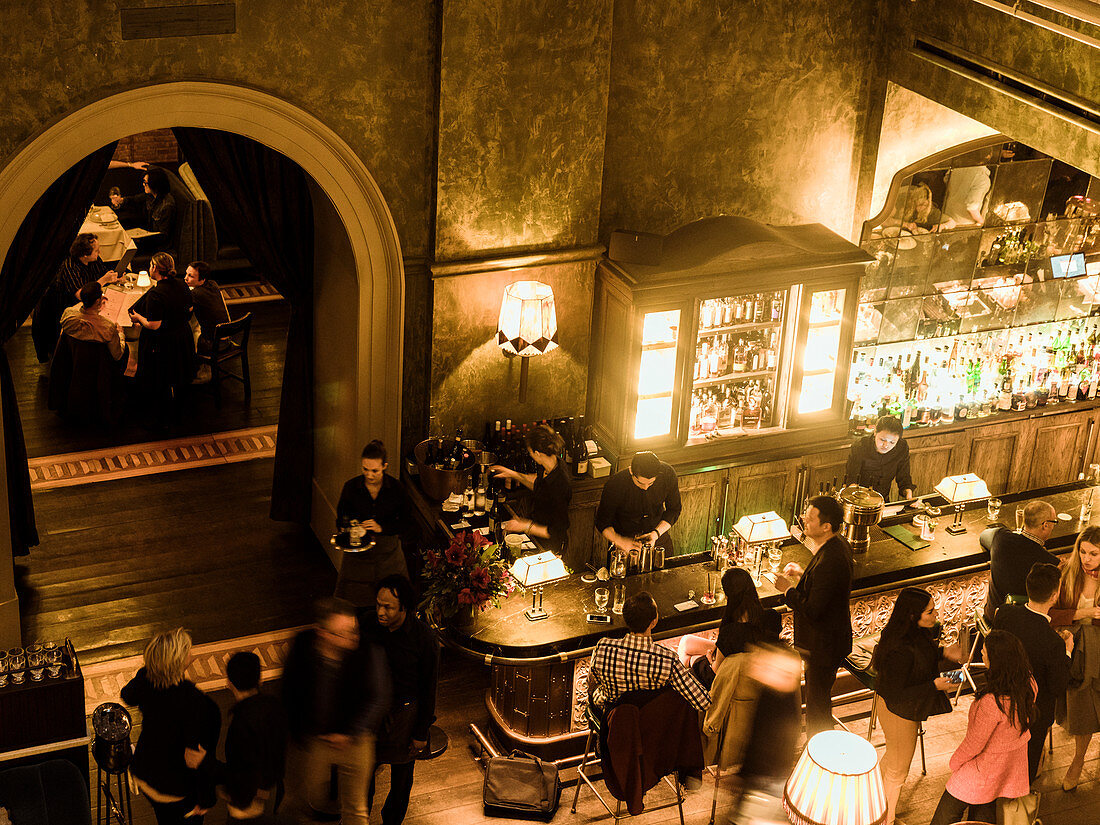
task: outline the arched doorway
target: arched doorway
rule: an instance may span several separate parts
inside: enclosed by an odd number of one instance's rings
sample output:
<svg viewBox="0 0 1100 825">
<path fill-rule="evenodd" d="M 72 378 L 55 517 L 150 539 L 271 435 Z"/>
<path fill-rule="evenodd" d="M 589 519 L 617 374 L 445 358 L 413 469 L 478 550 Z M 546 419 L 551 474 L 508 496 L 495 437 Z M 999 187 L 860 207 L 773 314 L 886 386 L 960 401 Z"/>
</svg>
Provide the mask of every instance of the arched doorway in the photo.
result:
<svg viewBox="0 0 1100 825">
<path fill-rule="evenodd" d="M 275 97 L 249 88 L 206 82 L 176 82 L 129 90 L 93 103 L 63 118 L 28 143 L 0 172 L 0 213 L 11 217 L 0 226 L 0 261 L 7 253 L 15 232 L 31 207 L 59 173 L 105 143 L 139 131 L 176 126 L 190 126 L 234 132 L 267 145 L 299 164 L 313 179 L 331 204 L 346 236 L 357 282 L 357 312 L 345 322 L 347 329 L 329 330 L 328 340 L 336 336 L 355 351 L 340 353 L 353 368 L 349 372 L 352 418 L 326 422 L 324 444 L 317 444 L 314 478 L 314 503 L 334 503 L 339 483 L 316 469 L 341 445 L 365 443 L 369 438 L 381 437 L 391 444 L 400 444 L 402 335 L 404 294 L 402 262 L 396 228 L 381 192 L 361 160 L 337 134 L 311 115 Z M 326 535 L 331 525 L 329 507 L 314 507 L 313 526 L 318 535 Z M 336 478 L 347 474 L 338 468 Z"/>
</svg>

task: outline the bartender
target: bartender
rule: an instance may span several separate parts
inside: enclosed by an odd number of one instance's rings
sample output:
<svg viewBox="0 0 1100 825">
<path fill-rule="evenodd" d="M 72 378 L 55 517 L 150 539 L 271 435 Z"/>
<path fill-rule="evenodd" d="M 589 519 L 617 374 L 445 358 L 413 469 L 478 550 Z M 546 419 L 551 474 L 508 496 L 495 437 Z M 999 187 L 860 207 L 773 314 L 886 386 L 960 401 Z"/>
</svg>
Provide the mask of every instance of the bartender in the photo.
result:
<svg viewBox="0 0 1100 825">
<path fill-rule="evenodd" d="M 604 486 L 595 517 L 595 528 L 616 548 L 636 560 L 644 544 L 660 545 L 668 555 L 674 551 L 669 531 L 681 514 L 682 506 L 677 477 L 671 466 L 659 460 L 653 452 L 638 452 L 633 458 L 629 469 L 620 471 L 611 476 Z"/>
<path fill-rule="evenodd" d="M 852 446 L 845 471 L 845 481 L 874 489 L 882 495 L 884 501 L 911 499 L 915 490 L 910 471 L 910 454 L 908 445 L 902 437 L 903 429 L 900 421 L 891 415 L 878 418 L 873 434 L 862 438 Z M 891 486 L 896 481 L 899 493 L 898 499 L 892 499 L 890 495 Z"/>
<path fill-rule="evenodd" d="M 561 457 L 565 441 L 548 425 L 541 425 L 525 435 L 525 445 L 529 455 L 538 467 L 536 474 L 524 474 L 501 465 L 492 465 L 495 478 L 511 478 L 533 492 L 529 518 L 511 518 L 501 525 L 506 532 L 522 533 L 542 539 L 541 544 L 559 554 L 563 554 L 568 541 L 569 517 L 568 511 L 572 495 L 570 478 Z"/>
<path fill-rule="evenodd" d="M 401 536 L 408 533 L 411 522 L 409 500 L 401 484 L 385 472 L 388 465 L 386 448 L 381 440 L 373 440 L 364 447 L 361 456 L 361 473 L 344 484 L 337 506 L 337 523 L 342 526 L 356 522 L 366 533 L 361 548 L 346 548 L 339 573 L 335 595 L 346 599 L 362 609 L 374 609 L 376 583 L 388 575 L 397 574 L 409 577 L 408 567 L 401 544 Z"/>
</svg>

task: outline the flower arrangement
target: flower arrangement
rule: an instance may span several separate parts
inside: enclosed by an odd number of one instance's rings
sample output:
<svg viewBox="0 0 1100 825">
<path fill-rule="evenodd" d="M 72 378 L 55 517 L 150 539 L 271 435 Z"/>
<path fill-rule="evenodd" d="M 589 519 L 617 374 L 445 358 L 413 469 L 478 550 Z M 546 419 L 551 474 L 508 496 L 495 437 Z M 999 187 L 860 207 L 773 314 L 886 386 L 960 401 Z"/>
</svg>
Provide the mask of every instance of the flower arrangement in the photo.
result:
<svg viewBox="0 0 1100 825">
<path fill-rule="evenodd" d="M 425 550 L 423 576 L 426 582 L 421 606 L 426 614 L 449 620 L 457 614 L 485 610 L 490 605 L 500 607 L 501 599 L 513 591 L 515 585 L 501 556 L 499 545 L 491 543 L 479 533 L 472 531 L 460 531 L 442 552 L 430 549 Z"/>
</svg>

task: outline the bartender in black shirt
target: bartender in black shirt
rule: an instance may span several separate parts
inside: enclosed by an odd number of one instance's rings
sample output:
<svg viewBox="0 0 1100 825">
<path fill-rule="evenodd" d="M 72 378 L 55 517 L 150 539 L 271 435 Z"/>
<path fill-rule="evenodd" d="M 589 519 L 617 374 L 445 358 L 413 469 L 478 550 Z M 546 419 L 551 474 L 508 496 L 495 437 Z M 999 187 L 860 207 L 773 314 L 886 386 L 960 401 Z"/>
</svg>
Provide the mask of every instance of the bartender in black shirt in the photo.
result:
<svg viewBox="0 0 1100 825">
<path fill-rule="evenodd" d="M 866 436 L 852 446 L 845 472 L 845 481 L 872 488 L 881 494 L 886 501 L 909 499 L 913 497 L 914 487 L 910 471 L 909 447 L 902 437 L 903 429 L 900 421 L 891 415 L 878 418 L 873 436 Z M 897 500 L 890 497 L 891 486 L 896 479 L 899 493 Z"/>
<path fill-rule="evenodd" d="M 367 531 L 362 550 L 356 553 L 347 548 L 340 569 L 335 595 L 348 600 L 362 609 L 373 607 L 375 582 L 390 574 L 410 575 L 400 541 L 402 534 L 407 534 L 411 524 L 409 500 L 401 484 L 385 472 L 388 465 L 386 448 L 380 440 L 373 440 L 364 447 L 361 456 L 361 474 L 345 483 L 337 507 L 337 521 L 341 526 L 355 521 Z"/>
<path fill-rule="evenodd" d="M 662 546 L 669 555 L 674 550 L 669 533 L 681 514 L 682 506 L 677 477 L 672 467 L 661 461 L 650 451 L 635 454 L 628 470 L 619 471 L 610 477 L 604 486 L 595 517 L 595 527 L 615 547 L 635 557 L 645 541 Z"/>
<path fill-rule="evenodd" d="M 565 442 L 550 426 L 542 425 L 529 432 L 524 439 L 528 453 L 539 469 L 536 474 L 522 474 L 501 465 L 494 465 L 492 469 L 496 478 L 512 478 L 532 491 L 530 518 L 511 518 L 502 525 L 506 532 L 523 533 L 543 539 L 541 543 L 560 554 L 564 552 L 568 540 L 569 518 L 568 511 L 572 494 L 569 474 L 560 458 Z"/>
</svg>

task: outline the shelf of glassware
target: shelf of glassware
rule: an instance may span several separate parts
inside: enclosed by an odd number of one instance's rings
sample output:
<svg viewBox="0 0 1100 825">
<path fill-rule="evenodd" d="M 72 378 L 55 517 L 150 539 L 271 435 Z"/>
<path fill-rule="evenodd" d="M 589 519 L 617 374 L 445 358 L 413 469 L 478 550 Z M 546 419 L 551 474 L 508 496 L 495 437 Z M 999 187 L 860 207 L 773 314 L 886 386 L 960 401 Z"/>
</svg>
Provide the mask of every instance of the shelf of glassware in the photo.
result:
<svg viewBox="0 0 1100 825">
<path fill-rule="evenodd" d="M 719 437 L 743 435 L 772 430 L 783 327 L 788 293 L 784 290 L 737 295 L 700 301 L 688 429 L 687 447 Z"/>
</svg>

